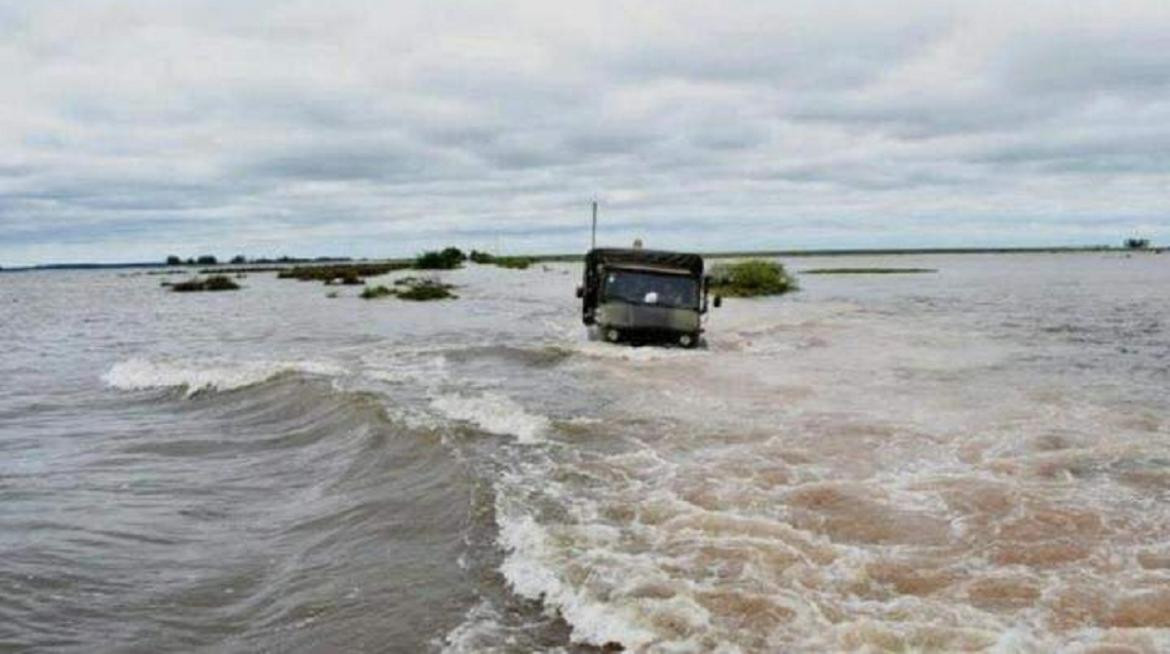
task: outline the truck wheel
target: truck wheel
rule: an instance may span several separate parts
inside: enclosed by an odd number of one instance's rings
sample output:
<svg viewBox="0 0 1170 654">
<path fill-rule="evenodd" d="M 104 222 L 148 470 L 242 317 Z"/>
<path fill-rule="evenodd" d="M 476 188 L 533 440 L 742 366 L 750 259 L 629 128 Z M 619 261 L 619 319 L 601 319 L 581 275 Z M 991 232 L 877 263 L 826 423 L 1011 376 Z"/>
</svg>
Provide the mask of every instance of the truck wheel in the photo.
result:
<svg viewBox="0 0 1170 654">
<path fill-rule="evenodd" d="M 619 341 L 621 336 L 620 332 L 615 328 L 605 328 L 604 334 L 605 340 L 612 343 L 615 343 Z"/>
<path fill-rule="evenodd" d="M 678 337 L 678 342 L 681 347 L 689 349 L 695 347 L 699 341 L 695 334 L 684 333 Z"/>
</svg>

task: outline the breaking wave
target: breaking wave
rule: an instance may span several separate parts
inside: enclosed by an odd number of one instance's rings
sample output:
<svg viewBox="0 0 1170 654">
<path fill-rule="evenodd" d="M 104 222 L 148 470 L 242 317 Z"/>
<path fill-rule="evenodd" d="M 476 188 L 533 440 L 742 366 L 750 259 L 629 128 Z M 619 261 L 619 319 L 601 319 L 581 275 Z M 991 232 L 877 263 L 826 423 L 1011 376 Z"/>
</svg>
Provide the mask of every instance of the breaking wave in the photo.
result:
<svg viewBox="0 0 1170 654">
<path fill-rule="evenodd" d="M 515 436 L 520 443 L 541 443 L 552 424 L 547 417 L 530 413 L 514 401 L 506 396 L 492 392 L 487 392 L 477 396 L 465 396 L 454 394 L 442 395 L 433 399 L 430 405 L 449 419 L 468 422 L 489 433 L 506 436 Z"/>
<path fill-rule="evenodd" d="M 636 607 L 620 602 L 608 603 L 591 599 L 587 593 L 563 581 L 556 548 L 551 534 L 531 517 L 522 515 L 511 517 L 502 512 L 497 515 L 499 529 L 498 544 L 508 553 L 500 570 L 514 592 L 526 599 L 540 601 L 547 607 L 556 610 L 572 628 L 572 641 L 602 646 L 612 642 L 620 643 L 623 647 L 637 650 L 659 638 L 655 632 L 640 625 Z M 612 533 L 596 534 L 603 538 L 607 536 L 618 537 L 616 529 Z"/>
<path fill-rule="evenodd" d="M 308 361 L 286 361 L 280 362 L 266 361 L 235 363 L 215 361 L 205 363 L 157 361 L 136 358 L 115 364 L 101 379 L 110 386 L 122 390 L 144 390 L 170 388 L 185 388 L 188 396 L 207 391 L 223 391 L 234 390 L 262 383 L 282 374 L 297 373 L 325 376 L 344 375 L 345 369 L 331 363 Z"/>
</svg>

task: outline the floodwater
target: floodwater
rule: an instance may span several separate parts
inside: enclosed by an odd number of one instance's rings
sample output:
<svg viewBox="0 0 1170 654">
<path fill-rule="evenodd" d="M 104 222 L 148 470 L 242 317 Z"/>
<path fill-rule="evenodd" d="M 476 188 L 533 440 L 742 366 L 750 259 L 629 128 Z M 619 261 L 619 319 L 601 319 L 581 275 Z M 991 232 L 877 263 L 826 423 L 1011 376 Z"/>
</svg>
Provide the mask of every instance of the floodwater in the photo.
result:
<svg viewBox="0 0 1170 654">
<path fill-rule="evenodd" d="M 803 276 L 799 294 L 760 300 L 728 300 L 709 317 L 706 349 L 629 348 L 588 341 L 573 296 L 579 269 L 566 263 L 516 271 L 476 266 L 443 275 L 461 288 L 449 304 L 359 300 L 351 287 L 328 299 L 325 287 L 252 273 L 237 293 L 173 294 L 159 288 L 160 277 L 119 271 L 0 274 L 0 651 L 590 652 L 604 648 L 643 652 L 992 651 L 1158 652 L 1170 646 L 1170 256 L 1095 254 L 787 259 L 790 269 L 868 265 L 937 268 L 929 275 Z"/>
</svg>

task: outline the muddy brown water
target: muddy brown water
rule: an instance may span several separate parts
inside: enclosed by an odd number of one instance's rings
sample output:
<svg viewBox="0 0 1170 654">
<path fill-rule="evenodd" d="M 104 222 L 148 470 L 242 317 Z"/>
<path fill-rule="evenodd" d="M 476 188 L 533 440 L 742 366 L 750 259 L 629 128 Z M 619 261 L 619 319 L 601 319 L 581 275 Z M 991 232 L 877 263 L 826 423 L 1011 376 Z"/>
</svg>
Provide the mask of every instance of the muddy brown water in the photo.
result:
<svg viewBox="0 0 1170 654">
<path fill-rule="evenodd" d="M 0 651 L 596 651 L 606 645 L 649 652 L 898 651 L 1170 651 L 1170 257 L 1093 254 L 788 259 L 789 268 L 890 266 L 938 269 L 927 276 L 805 276 L 799 294 L 766 300 L 728 300 L 710 316 L 705 350 L 614 347 L 586 339 L 572 295 L 578 272 L 568 264 L 517 271 L 473 267 L 446 275 L 462 297 L 448 305 L 359 300 L 350 288 L 329 299 L 324 287 L 251 274 L 236 294 L 168 294 L 153 276 L 116 272 L 0 274 L 0 332 Z"/>
</svg>

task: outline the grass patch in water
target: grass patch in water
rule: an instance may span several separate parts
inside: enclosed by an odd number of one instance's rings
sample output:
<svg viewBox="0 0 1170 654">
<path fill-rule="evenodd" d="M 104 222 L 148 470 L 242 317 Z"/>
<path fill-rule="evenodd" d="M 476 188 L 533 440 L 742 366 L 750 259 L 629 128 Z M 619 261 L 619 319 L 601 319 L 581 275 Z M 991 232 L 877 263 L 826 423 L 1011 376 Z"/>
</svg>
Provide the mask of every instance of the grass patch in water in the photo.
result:
<svg viewBox="0 0 1170 654">
<path fill-rule="evenodd" d="M 181 282 L 170 284 L 170 288 L 175 292 L 227 291 L 230 290 L 239 290 L 241 287 L 233 280 L 229 277 L 222 275 L 217 275 L 203 279 L 197 278 Z"/>
<path fill-rule="evenodd" d="M 532 264 L 532 260 L 526 257 L 497 257 L 494 262 L 497 266 L 510 269 L 526 269 Z"/>
<path fill-rule="evenodd" d="M 710 274 L 710 289 L 713 294 L 729 297 L 752 297 L 784 294 L 798 289 L 796 281 L 785 269 L 783 265 L 770 261 L 755 259 L 735 263 L 719 264 L 712 267 Z"/>
<path fill-rule="evenodd" d="M 283 272 L 290 269 L 286 266 L 243 266 L 239 267 L 225 267 L 203 268 L 198 271 L 201 274 L 218 274 L 251 273 Z M 184 271 L 173 271 L 171 272 L 150 273 L 153 274 L 179 274 Z"/>
<path fill-rule="evenodd" d="M 415 301 L 427 301 L 454 298 L 458 297 L 451 292 L 454 286 L 432 279 L 416 280 L 404 290 L 397 290 L 397 297 L 404 300 Z"/>
<path fill-rule="evenodd" d="M 364 289 L 360 297 L 364 299 L 377 299 L 392 296 L 409 301 L 426 301 L 458 298 L 451 291 L 455 286 L 443 283 L 437 279 L 408 277 L 394 281 L 394 285 L 402 288 L 389 288 L 381 285 Z"/>
<path fill-rule="evenodd" d="M 527 268 L 535 261 L 529 257 L 517 256 L 496 256 L 489 253 L 473 250 L 469 256 L 470 260 L 478 264 L 485 265 L 495 265 L 503 268 L 523 270 Z"/>
<path fill-rule="evenodd" d="M 324 283 L 327 285 L 331 285 L 335 283 L 343 285 L 364 285 L 364 280 L 354 271 L 346 271 L 341 277 L 329 279 Z"/>
<path fill-rule="evenodd" d="M 938 269 L 920 268 L 880 268 L 876 267 L 870 268 L 859 267 L 855 268 L 822 268 L 803 270 L 800 274 L 825 275 L 877 274 L 924 274 L 937 273 Z"/>
<path fill-rule="evenodd" d="M 366 287 L 360 295 L 361 298 L 367 300 L 380 298 L 395 295 L 396 291 L 385 286 L 379 285 L 378 286 Z"/>
<path fill-rule="evenodd" d="M 356 264 L 345 264 L 298 266 L 283 270 L 278 273 L 277 277 L 284 279 L 295 279 L 301 281 L 321 281 L 327 284 L 340 280 L 342 284 L 361 284 L 364 277 L 376 276 L 399 270 L 409 268 L 411 264 L 403 263 L 360 263 Z"/>
</svg>

